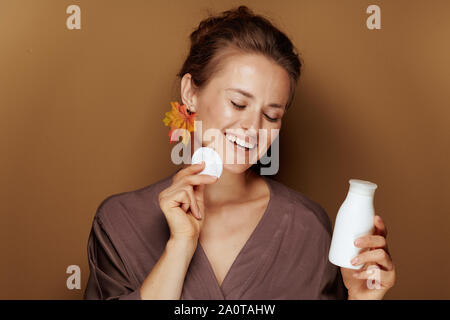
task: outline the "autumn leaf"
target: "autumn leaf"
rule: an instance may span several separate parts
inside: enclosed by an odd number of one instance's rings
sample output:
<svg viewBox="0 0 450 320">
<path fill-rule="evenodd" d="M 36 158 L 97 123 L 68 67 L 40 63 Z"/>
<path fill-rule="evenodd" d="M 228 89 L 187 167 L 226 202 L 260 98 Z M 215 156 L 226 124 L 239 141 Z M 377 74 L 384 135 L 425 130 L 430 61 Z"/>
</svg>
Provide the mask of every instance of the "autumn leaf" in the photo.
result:
<svg viewBox="0 0 450 320">
<path fill-rule="evenodd" d="M 163 121 L 165 125 L 170 127 L 169 136 L 169 142 L 172 143 L 178 140 L 171 140 L 173 131 L 179 128 L 184 129 L 181 135 L 182 137 L 182 141 L 186 146 L 190 139 L 190 132 L 195 131 L 194 118 L 195 120 L 196 113 L 189 114 L 187 111 L 186 105 L 181 105 L 177 102 L 171 102 L 171 111 L 165 113 L 165 117 Z"/>
</svg>

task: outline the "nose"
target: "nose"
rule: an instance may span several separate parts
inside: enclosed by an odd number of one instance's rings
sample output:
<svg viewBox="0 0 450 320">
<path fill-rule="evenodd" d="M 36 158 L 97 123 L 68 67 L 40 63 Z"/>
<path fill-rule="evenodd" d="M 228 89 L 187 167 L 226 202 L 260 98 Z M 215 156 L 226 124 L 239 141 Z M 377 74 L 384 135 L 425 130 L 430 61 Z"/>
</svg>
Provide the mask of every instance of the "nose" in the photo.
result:
<svg viewBox="0 0 450 320">
<path fill-rule="evenodd" d="M 244 132 L 244 135 L 249 137 L 250 142 L 257 142 L 258 140 L 258 135 L 261 124 L 261 118 L 258 111 L 250 110 L 246 110 L 246 111 L 241 122 L 241 128 Z"/>
<path fill-rule="evenodd" d="M 243 118 L 241 124 L 241 128 L 245 131 L 250 130 L 252 129 L 257 131 L 260 127 L 261 123 L 261 118 L 259 115 L 259 111 L 255 110 L 245 110 L 248 111 L 243 114 Z"/>
</svg>

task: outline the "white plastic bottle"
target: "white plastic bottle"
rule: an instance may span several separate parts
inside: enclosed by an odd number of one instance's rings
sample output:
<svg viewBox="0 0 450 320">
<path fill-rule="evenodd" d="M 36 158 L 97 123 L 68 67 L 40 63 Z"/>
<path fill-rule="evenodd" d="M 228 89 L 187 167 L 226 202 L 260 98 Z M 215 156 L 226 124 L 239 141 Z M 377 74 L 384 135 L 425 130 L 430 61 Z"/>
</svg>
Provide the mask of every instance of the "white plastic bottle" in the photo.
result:
<svg viewBox="0 0 450 320">
<path fill-rule="evenodd" d="M 334 264 L 345 268 L 356 269 L 361 269 L 364 264 L 353 266 L 350 261 L 363 249 L 354 246 L 354 240 L 364 235 L 372 234 L 374 226 L 373 222 L 374 218 L 374 208 L 373 203 L 374 193 L 377 185 L 371 182 L 357 179 L 349 179 L 350 188 L 347 195 L 338 212 L 335 223 L 329 254 L 329 261 Z"/>
</svg>

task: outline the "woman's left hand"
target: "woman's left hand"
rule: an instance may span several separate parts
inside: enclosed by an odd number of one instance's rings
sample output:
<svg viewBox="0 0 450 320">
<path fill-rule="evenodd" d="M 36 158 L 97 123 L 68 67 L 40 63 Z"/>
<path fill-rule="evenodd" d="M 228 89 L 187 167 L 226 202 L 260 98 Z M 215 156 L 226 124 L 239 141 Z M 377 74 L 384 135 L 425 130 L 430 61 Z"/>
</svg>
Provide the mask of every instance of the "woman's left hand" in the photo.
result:
<svg viewBox="0 0 450 320">
<path fill-rule="evenodd" d="M 352 261 L 353 266 L 364 264 L 362 268 L 358 270 L 340 267 L 344 283 L 348 291 L 348 300 L 356 299 L 361 300 L 381 300 L 385 294 L 395 283 L 395 267 L 390 256 L 386 240 L 387 230 L 383 221 L 380 216 L 375 215 L 374 220 L 375 229 L 374 234 L 363 236 L 355 240 L 355 246 L 363 249 L 359 253 Z"/>
</svg>

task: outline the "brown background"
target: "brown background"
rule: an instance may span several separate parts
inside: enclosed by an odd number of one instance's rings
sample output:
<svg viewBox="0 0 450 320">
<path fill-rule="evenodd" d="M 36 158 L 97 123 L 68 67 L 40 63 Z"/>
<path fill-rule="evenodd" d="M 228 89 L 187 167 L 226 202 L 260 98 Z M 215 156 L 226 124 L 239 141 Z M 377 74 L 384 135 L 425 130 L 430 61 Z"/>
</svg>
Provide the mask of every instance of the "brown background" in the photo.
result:
<svg viewBox="0 0 450 320">
<path fill-rule="evenodd" d="M 276 179 L 318 201 L 327 211 L 333 223 L 338 209 L 346 194 L 350 178 L 366 179 L 378 183 L 374 207 L 387 223 L 389 246 L 398 271 L 396 286 L 386 295 L 386 299 L 450 299 L 449 261 L 450 224 L 449 183 L 450 55 L 450 1 L 352 1 L 146 1 L 2 0 L 0 4 L 0 188 L 1 235 L 0 299 L 81 299 L 88 276 L 86 246 L 93 215 L 101 201 L 111 194 L 137 189 L 167 176 L 176 168 L 170 161 L 170 145 L 162 119 L 172 100 L 179 100 L 179 88 L 175 75 L 188 51 L 188 35 L 210 9 L 217 12 L 245 3 L 258 13 L 265 14 L 291 38 L 302 54 L 305 64 L 295 100 L 281 130 L 281 169 Z M 82 12 L 82 30 L 66 29 L 66 9 L 71 3 L 80 5 Z M 367 6 L 377 3 L 381 8 L 382 30 L 367 30 L 365 23 Z M 66 267 L 73 264 L 80 265 L 82 272 L 82 290 L 66 289 Z"/>
</svg>

